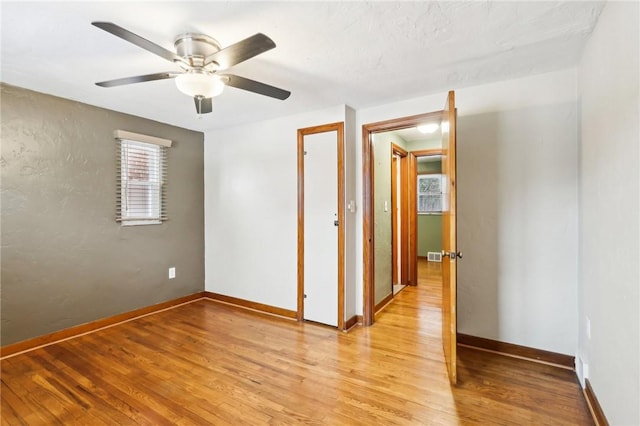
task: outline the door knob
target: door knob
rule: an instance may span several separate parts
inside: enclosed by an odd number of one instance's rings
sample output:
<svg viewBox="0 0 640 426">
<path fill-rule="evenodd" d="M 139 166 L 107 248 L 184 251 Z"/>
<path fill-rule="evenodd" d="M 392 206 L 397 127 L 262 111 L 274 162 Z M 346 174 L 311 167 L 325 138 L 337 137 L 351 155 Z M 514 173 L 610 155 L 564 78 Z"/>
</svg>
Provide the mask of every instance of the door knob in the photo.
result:
<svg viewBox="0 0 640 426">
<path fill-rule="evenodd" d="M 457 258 L 462 258 L 463 256 L 462 252 L 458 251 L 459 252 L 448 252 L 444 250 L 442 250 L 441 253 L 442 257 L 448 257 L 452 260 L 454 260 Z"/>
</svg>

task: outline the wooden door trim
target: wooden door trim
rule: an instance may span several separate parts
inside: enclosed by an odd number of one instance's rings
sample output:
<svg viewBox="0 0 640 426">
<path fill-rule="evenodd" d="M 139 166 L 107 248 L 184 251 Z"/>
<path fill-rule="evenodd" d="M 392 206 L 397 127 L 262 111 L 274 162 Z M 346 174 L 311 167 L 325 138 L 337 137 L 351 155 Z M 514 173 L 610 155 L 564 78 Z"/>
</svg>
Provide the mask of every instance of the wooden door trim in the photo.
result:
<svg viewBox="0 0 640 426">
<path fill-rule="evenodd" d="M 408 151 L 405 150 L 401 147 L 392 142 L 391 145 L 391 153 L 392 155 L 396 154 L 400 156 L 401 157 L 405 157 L 408 155 Z"/>
<path fill-rule="evenodd" d="M 363 325 L 368 326 L 374 324 L 374 302 L 375 298 L 373 276 L 375 258 L 374 253 L 374 228 L 373 191 L 374 168 L 373 164 L 372 135 L 379 132 L 395 130 L 416 126 L 425 121 L 439 120 L 442 115 L 442 111 L 432 112 L 366 124 L 362 126 L 363 172 Z"/>
<path fill-rule="evenodd" d="M 393 145 L 392 143 L 391 156 L 391 216 L 392 228 L 391 232 L 392 238 L 392 264 L 391 295 L 393 295 L 393 287 L 397 277 L 397 283 L 401 283 L 402 277 L 398 277 L 398 269 L 397 265 L 398 261 L 398 246 L 402 243 L 400 243 L 402 236 L 398 234 L 397 229 L 398 220 L 397 207 L 396 205 L 398 201 L 397 187 L 398 183 L 397 173 L 399 168 L 401 168 L 400 164 L 400 156 L 397 159 L 393 151 Z"/>
<path fill-rule="evenodd" d="M 337 132 L 337 152 L 338 186 L 337 191 L 338 201 L 337 206 L 338 224 L 338 301 L 338 329 L 345 330 L 344 306 L 345 252 L 345 213 L 344 209 L 345 187 L 344 158 L 344 122 L 337 122 L 311 127 L 298 129 L 297 136 L 297 173 L 298 185 L 297 189 L 298 197 L 298 229 L 297 254 L 298 258 L 297 281 L 297 305 L 296 318 L 299 322 L 304 320 L 304 136 L 309 135 L 334 131 Z"/>
<path fill-rule="evenodd" d="M 391 191 L 392 211 L 392 233 L 393 237 L 392 246 L 392 272 L 397 268 L 397 247 L 393 244 L 400 244 L 401 250 L 401 267 L 399 284 L 411 284 L 411 277 L 409 273 L 408 256 L 408 242 L 409 238 L 407 194 L 408 167 L 408 152 L 394 143 L 391 143 L 391 155 L 392 169 L 395 155 L 399 156 L 399 164 L 396 166 L 400 167 L 400 195 L 397 194 L 397 185 L 392 185 Z M 397 215 L 395 207 L 396 203 L 399 203 L 400 209 L 400 235 L 397 235 Z M 392 184 L 397 178 L 397 171 L 394 177 L 392 170 Z"/>
<path fill-rule="evenodd" d="M 428 149 L 426 150 L 420 150 L 412 151 L 411 153 L 417 157 L 431 156 L 434 155 L 442 155 L 442 149 Z"/>
</svg>

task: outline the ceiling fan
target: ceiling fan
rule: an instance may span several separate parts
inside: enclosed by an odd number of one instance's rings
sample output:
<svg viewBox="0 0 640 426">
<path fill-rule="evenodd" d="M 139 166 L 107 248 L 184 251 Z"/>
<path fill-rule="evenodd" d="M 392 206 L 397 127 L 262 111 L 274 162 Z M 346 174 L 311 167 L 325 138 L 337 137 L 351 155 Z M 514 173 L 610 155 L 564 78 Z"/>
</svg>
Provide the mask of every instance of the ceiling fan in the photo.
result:
<svg viewBox="0 0 640 426">
<path fill-rule="evenodd" d="M 183 93 L 194 98 L 197 114 L 212 113 L 212 98 L 222 93 L 225 86 L 229 86 L 278 99 L 283 100 L 290 96 L 290 92 L 270 85 L 232 74 L 218 73 L 276 47 L 275 43 L 266 35 L 259 33 L 223 49 L 216 40 L 206 35 L 194 33 L 187 33 L 177 36 L 174 44 L 176 52 L 170 51 L 111 22 L 92 22 L 93 25 L 122 39 L 178 65 L 183 71 L 170 71 L 111 80 L 95 83 L 102 87 L 112 87 L 150 81 L 175 78 L 177 88 Z"/>
</svg>

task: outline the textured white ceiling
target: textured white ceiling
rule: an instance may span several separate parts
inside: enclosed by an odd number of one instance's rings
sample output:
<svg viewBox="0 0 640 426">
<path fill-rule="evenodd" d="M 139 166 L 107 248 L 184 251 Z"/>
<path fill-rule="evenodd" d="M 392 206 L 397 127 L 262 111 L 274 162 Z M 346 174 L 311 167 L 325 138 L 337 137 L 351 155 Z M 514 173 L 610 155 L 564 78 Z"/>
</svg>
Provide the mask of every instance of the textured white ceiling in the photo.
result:
<svg viewBox="0 0 640 426">
<path fill-rule="evenodd" d="M 604 2 L 312 2 L 3 2 L 2 7 L 1 80 L 7 83 L 196 130 L 212 129 L 342 104 L 360 108 L 447 90 L 576 66 L 583 45 L 597 21 Z M 292 94 L 288 100 L 280 101 L 228 87 L 214 102 L 214 112 L 197 119 L 192 99 L 178 92 L 173 81 L 158 81 L 106 89 L 93 85 L 97 81 L 177 69 L 175 65 L 90 25 L 95 20 L 114 22 L 172 51 L 175 36 L 184 32 L 201 32 L 216 38 L 224 47 L 261 31 L 276 41 L 276 48 L 233 68 L 233 73 L 290 90 Z"/>
</svg>

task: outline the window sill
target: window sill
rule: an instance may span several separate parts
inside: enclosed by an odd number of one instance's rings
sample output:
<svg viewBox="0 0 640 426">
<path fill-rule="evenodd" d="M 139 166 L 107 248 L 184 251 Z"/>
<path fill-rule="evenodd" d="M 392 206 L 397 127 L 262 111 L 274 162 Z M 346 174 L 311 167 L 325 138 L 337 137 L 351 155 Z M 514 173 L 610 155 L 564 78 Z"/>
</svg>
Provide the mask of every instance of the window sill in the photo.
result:
<svg viewBox="0 0 640 426">
<path fill-rule="evenodd" d="M 133 221 L 129 220 L 122 220 L 121 222 L 121 226 L 128 226 L 149 225 L 153 225 L 162 224 L 162 221 L 158 220 L 137 220 Z"/>
</svg>

